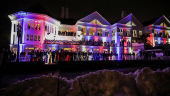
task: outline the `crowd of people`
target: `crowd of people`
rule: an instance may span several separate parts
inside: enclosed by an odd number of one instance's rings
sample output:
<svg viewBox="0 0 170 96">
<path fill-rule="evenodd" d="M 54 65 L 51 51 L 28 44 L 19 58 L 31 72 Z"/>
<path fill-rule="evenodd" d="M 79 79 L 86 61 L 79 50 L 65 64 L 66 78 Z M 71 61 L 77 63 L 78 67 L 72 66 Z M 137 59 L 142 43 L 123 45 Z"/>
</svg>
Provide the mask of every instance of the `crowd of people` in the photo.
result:
<svg viewBox="0 0 170 96">
<path fill-rule="evenodd" d="M 61 49 L 60 51 L 56 50 L 53 51 L 49 50 L 45 51 L 43 50 L 39 50 L 35 51 L 33 50 L 27 54 L 30 56 L 30 61 L 45 61 L 45 63 L 52 64 L 50 63 L 54 63 L 58 61 L 80 61 L 84 60 L 82 61 L 95 60 L 106 60 L 110 59 L 107 57 L 114 56 L 112 55 L 117 56 L 119 55 L 114 52 L 109 53 L 105 52 L 101 52 L 103 53 L 99 52 L 95 51 L 96 52 L 92 52 L 86 51 L 88 52 L 76 51 L 69 51 Z M 22 54 L 25 55 L 24 51 Z"/>
<path fill-rule="evenodd" d="M 31 62 L 35 61 L 39 61 L 44 62 L 49 64 L 56 63 L 58 61 L 81 61 L 96 60 L 117 60 L 119 55 L 114 52 L 109 52 L 111 53 L 104 51 L 105 52 L 92 51 L 94 52 L 89 52 L 89 50 L 85 52 L 79 51 L 69 51 L 61 49 L 62 50 L 52 50 L 54 51 L 48 50 L 33 50 L 27 53 L 23 52 L 20 53 L 20 58 L 23 57 L 29 56 L 29 61 Z M 7 50 L 9 49 L 3 49 L 0 53 L 0 63 L 11 62 L 16 62 L 16 54 L 12 51 Z M 138 57 L 141 58 L 143 59 L 141 60 L 156 60 L 156 54 L 154 52 L 150 53 L 148 52 L 144 52 L 140 51 L 138 54 Z M 122 52 L 120 55 L 120 58 L 125 60 L 129 60 L 128 57 L 135 57 L 135 53 L 131 54 L 124 54 L 124 57 Z M 135 59 L 130 59 L 133 60 Z M 113 58 L 114 56 L 114 59 Z"/>
</svg>

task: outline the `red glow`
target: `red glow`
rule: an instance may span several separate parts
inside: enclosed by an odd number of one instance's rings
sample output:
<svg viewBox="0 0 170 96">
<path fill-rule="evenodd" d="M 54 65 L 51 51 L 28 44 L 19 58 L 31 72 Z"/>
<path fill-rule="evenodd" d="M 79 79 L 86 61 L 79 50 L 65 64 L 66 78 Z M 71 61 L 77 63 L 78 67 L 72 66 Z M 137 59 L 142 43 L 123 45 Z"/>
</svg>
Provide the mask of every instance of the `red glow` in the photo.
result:
<svg viewBox="0 0 170 96">
<path fill-rule="evenodd" d="M 98 41 L 99 37 L 97 36 L 95 36 L 94 39 L 96 41 Z"/>
<path fill-rule="evenodd" d="M 127 47 L 124 47 L 124 53 L 127 53 Z"/>
<path fill-rule="evenodd" d="M 147 42 L 150 43 L 151 46 L 153 46 L 153 34 L 151 32 L 150 37 L 147 37 L 147 40 L 151 42 Z"/>
<path fill-rule="evenodd" d="M 163 38 L 163 43 L 166 44 L 166 42 L 167 38 Z"/>
<path fill-rule="evenodd" d="M 99 46 L 99 52 L 103 52 L 103 46 Z"/>
</svg>

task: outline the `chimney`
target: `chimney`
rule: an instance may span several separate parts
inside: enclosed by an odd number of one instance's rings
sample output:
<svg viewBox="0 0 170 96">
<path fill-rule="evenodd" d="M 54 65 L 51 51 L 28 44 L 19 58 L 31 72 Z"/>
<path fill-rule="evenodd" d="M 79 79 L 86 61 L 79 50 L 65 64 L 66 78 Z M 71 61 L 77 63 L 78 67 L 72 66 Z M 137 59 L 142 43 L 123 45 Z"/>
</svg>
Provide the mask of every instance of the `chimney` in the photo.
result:
<svg viewBox="0 0 170 96">
<path fill-rule="evenodd" d="M 69 17 L 69 11 L 67 7 L 66 8 L 66 19 L 70 18 Z"/>
<path fill-rule="evenodd" d="M 126 12 L 123 10 L 121 14 L 121 18 L 125 18 L 123 17 L 127 16 Z"/>
<path fill-rule="evenodd" d="M 61 13 L 61 18 L 64 18 L 65 11 L 63 6 L 62 8 Z"/>
</svg>

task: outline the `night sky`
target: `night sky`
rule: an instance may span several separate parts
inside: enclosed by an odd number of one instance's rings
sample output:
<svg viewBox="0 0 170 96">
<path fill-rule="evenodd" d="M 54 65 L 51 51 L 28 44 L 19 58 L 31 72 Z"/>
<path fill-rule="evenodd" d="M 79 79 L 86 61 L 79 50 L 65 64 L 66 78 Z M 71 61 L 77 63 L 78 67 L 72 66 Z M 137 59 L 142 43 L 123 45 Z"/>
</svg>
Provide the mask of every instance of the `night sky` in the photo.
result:
<svg viewBox="0 0 170 96">
<path fill-rule="evenodd" d="M 60 18 L 61 14 L 61 6 L 65 6 L 69 8 L 69 18 L 80 19 L 94 12 L 94 11 L 98 11 L 103 17 L 111 23 L 113 23 L 120 19 L 121 19 L 121 14 L 122 10 L 125 10 L 127 14 L 128 14 L 132 13 L 140 22 L 144 22 L 151 19 L 164 15 L 169 19 L 170 19 L 170 10 L 169 3 L 165 0 L 117 0 L 9 0 L 3 0 L 6 2 L 1 3 L 0 9 L 1 15 L 0 32 L 0 48 L 7 47 L 5 48 L 9 47 L 11 25 L 10 18 L 9 20 L 8 15 L 16 12 L 21 11 L 30 7 L 37 3 L 39 3 L 55 18 Z"/>
</svg>

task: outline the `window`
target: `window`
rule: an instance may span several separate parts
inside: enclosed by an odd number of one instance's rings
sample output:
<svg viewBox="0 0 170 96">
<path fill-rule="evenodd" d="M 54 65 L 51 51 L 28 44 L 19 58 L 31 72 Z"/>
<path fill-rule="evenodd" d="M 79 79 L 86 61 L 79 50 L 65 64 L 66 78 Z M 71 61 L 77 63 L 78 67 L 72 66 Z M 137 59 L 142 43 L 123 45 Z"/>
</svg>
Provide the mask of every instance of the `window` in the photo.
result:
<svg viewBox="0 0 170 96">
<path fill-rule="evenodd" d="M 37 24 L 35 24 L 35 30 L 37 30 Z"/>
<path fill-rule="evenodd" d="M 29 34 L 27 34 L 27 41 L 29 41 Z"/>
<path fill-rule="evenodd" d="M 95 35 L 95 31 L 94 28 L 89 28 L 89 35 Z"/>
<path fill-rule="evenodd" d="M 28 21 L 27 29 L 30 29 L 30 21 Z"/>
<path fill-rule="evenodd" d="M 120 31 L 119 36 L 123 36 L 123 29 L 120 28 Z"/>
<path fill-rule="evenodd" d="M 13 45 L 15 41 L 15 34 L 13 34 Z"/>
<path fill-rule="evenodd" d="M 47 24 L 45 24 L 45 31 L 47 31 Z"/>
<path fill-rule="evenodd" d="M 31 29 L 35 28 L 34 27 L 34 22 L 31 22 Z"/>
<path fill-rule="evenodd" d="M 50 24 L 49 31 L 51 34 L 51 26 Z"/>
<path fill-rule="evenodd" d="M 51 32 L 53 33 L 53 25 L 51 28 Z"/>
<path fill-rule="evenodd" d="M 130 34 L 130 30 L 126 30 L 126 36 L 128 36 L 129 38 Z"/>
<path fill-rule="evenodd" d="M 49 32 L 49 25 L 47 25 L 47 32 Z"/>
<path fill-rule="evenodd" d="M 168 35 L 168 33 L 165 29 L 165 38 L 166 38 L 170 37 Z"/>
<path fill-rule="evenodd" d="M 154 30 L 154 37 L 158 36 L 157 35 L 157 30 Z"/>
<path fill-rule="evenodd" d="M 115 29 L 113 29 L 112 32 L 112 36 L 115 36 Z"/>
<path fill-rule="evenodd" d="M 40 30 L 41 25 L 39 23 L 38 26 L 38 30 Z"/>
<path fill-rule="evenodd" d="M 139 35 L 141 38 L 142 35 L 142 31 L 139 31 Z"/>
<path fill-rule="evenodd" d="M 109 37 L 109 30 L 105 30 L 105 36 Z"/>
<path fill-rule="evenodd" d="M 135 30 L 133 30 L 133 37 L 137 37 L 137 31 Z"/>
<path fill-rule="evenodd" d="M 81 35 L 86 35 L 86 27 L 81 27 Z"/>
<path fill-rule="evenodd" d="M 38 35 L 38 41 L 40 41 L 40 35 Z"/>
<path fill-rule="evenodd" d="M 98 29 L 98 36 L 102 36 L 102 29 Z"/>
<path fill-rule="evenodd" d="M 37 21 L 35 21 L 35 30 L 37 30 Z"/>
<path fill-rule="evenodd" d="M 33 35 L 31 33 L 30 37 L 30 41 L 33 41 Z"/>
<path fill-rule="evenodd" d="M 34 35 L 34 41 L 37 41 L 37 35 Z"/>
</svg>

